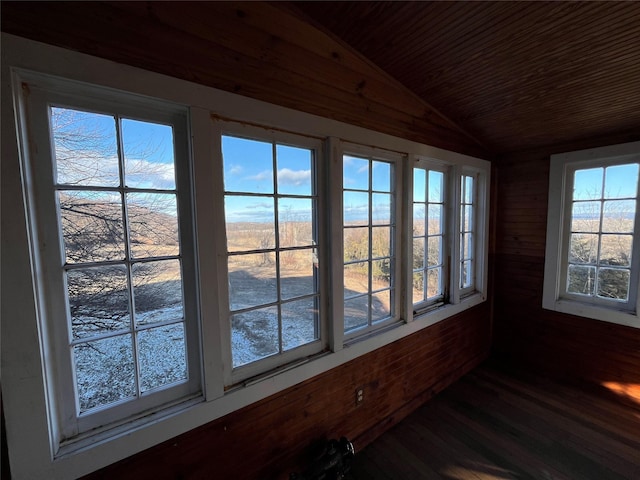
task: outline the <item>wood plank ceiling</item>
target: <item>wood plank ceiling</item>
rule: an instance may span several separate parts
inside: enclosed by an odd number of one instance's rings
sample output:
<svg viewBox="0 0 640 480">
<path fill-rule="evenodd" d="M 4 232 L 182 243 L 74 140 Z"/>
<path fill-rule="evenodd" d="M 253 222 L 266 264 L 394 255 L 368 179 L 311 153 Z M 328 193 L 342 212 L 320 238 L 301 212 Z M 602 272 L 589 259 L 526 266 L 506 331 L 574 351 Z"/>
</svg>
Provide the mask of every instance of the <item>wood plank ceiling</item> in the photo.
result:
<svg viewBox="0 0 640 480">
<path fill-rule="evenodd" d="M 511 152 L 627 133 L 640 135 L 640 2 L 293 2 L 286 6 L 348 44 L 496 153 Z"/>
</svg>

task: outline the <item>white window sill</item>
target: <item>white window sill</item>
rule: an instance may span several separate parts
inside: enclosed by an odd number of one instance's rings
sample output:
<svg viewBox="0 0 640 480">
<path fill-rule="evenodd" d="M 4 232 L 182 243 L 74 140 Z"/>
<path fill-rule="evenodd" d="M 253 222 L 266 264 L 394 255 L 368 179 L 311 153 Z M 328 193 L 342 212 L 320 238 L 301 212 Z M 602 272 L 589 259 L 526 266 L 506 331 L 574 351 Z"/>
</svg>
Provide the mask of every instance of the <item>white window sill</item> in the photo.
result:
<svg viewBox="0 0 640 480">
<path fill-rule="evenodd" d="M 557 299 L 559 300 L 543 302 L 543 308 L 562 313 L 589 318 L 596 320 L 638 328 L 640 328 L 640 318 L 636 312 L 631 312 L 596 306 L 573 300 L 563 299 Z"/>
</svg>

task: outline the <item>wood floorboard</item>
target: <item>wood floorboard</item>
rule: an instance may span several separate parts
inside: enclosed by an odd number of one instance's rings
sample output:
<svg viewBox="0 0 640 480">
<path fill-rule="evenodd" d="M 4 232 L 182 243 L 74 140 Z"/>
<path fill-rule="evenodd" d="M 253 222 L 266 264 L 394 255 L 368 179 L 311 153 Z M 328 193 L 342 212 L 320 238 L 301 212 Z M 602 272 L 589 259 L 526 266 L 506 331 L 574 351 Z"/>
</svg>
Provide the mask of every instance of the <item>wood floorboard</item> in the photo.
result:
<svg viewBox="0 0 640 480">
<path fill-rule="evenodd" d="M 488 362 L 464 377 L 388 431 L 362 451 L 357 453 L 349 476 L 351 480 L 567 480 L 640 480 L 640 404 L 634 405 L 605 390 L 586 389 L 556 382 L 533 374 L 510 370 Z"/>
</svg>

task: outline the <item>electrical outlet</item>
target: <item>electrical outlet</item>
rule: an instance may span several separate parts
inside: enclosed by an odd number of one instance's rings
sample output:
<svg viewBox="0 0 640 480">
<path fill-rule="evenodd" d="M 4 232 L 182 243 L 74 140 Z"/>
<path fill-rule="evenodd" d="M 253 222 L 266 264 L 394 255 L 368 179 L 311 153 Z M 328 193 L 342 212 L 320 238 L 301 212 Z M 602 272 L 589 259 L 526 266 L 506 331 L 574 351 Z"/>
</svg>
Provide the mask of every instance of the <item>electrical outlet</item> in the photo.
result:
<svg viewBox="0 0 640 480">
<path fill-rule="evenodd" d="M 358 388 L 355 393 L 356 393 L 355 403 L 358 405 L 362 403 L 364 398 L 364 389 L 362 388 Z"/>
</svg>

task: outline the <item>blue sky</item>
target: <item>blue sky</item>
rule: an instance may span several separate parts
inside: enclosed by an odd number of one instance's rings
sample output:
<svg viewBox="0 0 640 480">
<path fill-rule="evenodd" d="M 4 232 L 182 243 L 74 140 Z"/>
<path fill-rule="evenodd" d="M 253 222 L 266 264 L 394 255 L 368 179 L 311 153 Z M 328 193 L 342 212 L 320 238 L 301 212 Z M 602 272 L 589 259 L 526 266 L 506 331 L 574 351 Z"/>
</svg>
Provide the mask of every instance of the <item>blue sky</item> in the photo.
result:
<svg viewBox="0 0 640 480">
<path fill-rule="evenodd" d="M 273 144 L 265 142 L 223 135 L 222 141 L 224 180 L 225 192 L 260 194 L 265 195 L 225 195 L 225 214 L 228 222 L 274 222 L 275 211 L 273 194 L 277 188 L 278 194 L 302 196 L 304 198 L 278 198 L 278 209 L 281 220 L 310 221 L 312 216 L 312 197 L 313 192 L 312 165 L 312 151 L 308 149 L 283 145 L 276 145 L 274 166 Z M 277 187 L 274 182 L 277 178 Z"/>
<path fill-rule="evenodd" d="M 52 127 L 54 135 L 54 147 L 57 164 L 57 183 L 83 186 L 116 187 L 120 185 L 117 149 L 116 120 L 113 116 L 64 108 L 52 107 Z M 175 179 L 173 133 L 171 126 L 122 118 L 121 126 L 126 177 L 125 182 L 127 186 L 137 188 L 164 189 L 175 189 Z"/>
<path fill-rule="evenodd" d="M 573 200 L 590 200 L 602 198 L 603 177 L 604 179 L 604 198 L 612 199 L 615 198 L 632 198 L 636 196 L 638 179 L 638 164 L 628 164 L 624 165 L 619 165 L 603 168 L 584 169 L 576 171 L 574 177 L 574 187 Z"/>
</svg>

